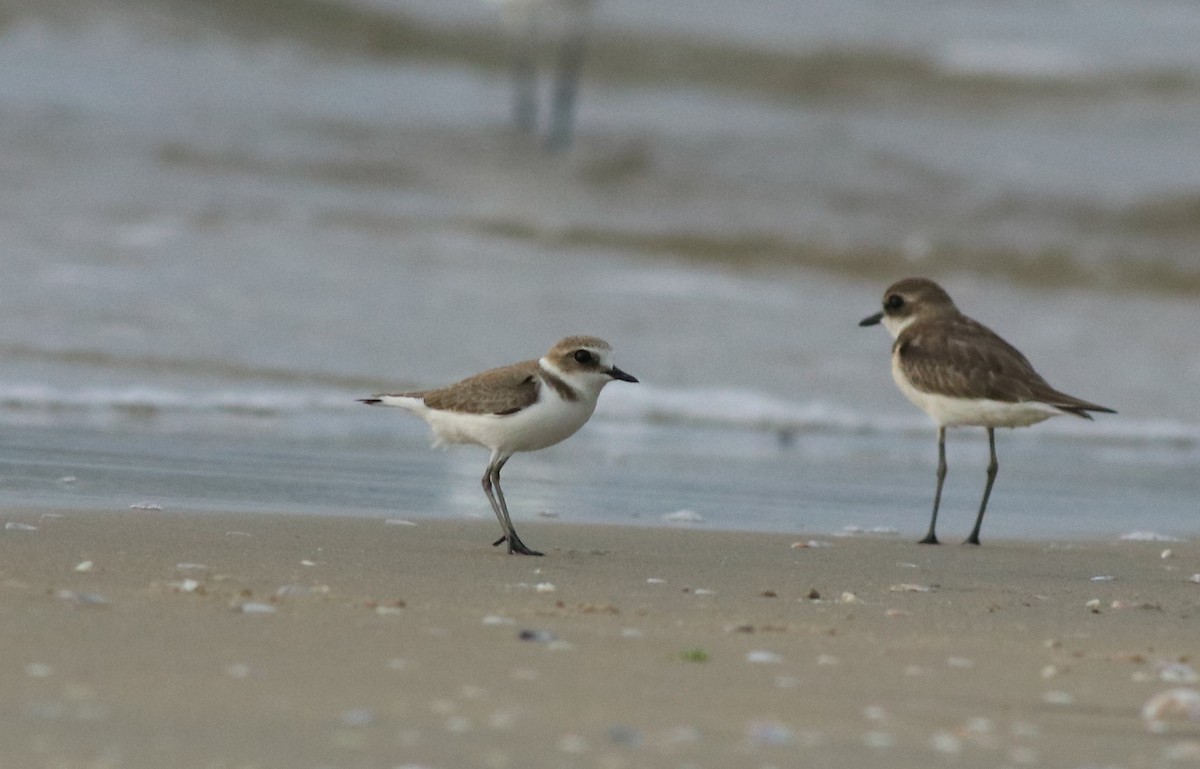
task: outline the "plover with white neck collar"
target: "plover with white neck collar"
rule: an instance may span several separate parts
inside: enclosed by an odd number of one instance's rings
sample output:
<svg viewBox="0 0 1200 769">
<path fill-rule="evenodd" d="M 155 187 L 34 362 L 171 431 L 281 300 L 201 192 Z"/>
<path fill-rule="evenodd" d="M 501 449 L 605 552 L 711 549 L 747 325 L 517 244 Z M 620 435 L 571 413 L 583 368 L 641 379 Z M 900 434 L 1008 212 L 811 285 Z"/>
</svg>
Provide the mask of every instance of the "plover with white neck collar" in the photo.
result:
<svg viewBox="0 0 1200 769">
<path fill-rule="evenodd" d="M 902 393 L 932 418 L 938 427 L 939 458 L 937 484 L 929 530 L 921 544 L 938 544 L 935 527 L 947 465 L 945 457 L 945 429 L 956 426 L 981 426 L 987 429 L 990 453 L 986 484 L 975 524 L 965 543 L 978 545 L 981 525 L 998 468 L 995 447 L 995 428 L 1028 426 L 1065 413 L 1091 420 L 1090 412 L 1116 413 L 1111 409 L 1065 394 L 1051 387 L 1036 371 L 1021 352 L 985 326 L 962 314 L 939 284 L 924 278 L 908 278 L 891 285 L 884 294 L 882 311 L 860 321 L 860 327 L 882 323 L 895 339 L 892 348 L 892 375 Z"/>
<path fill-rule="evenodd" d="M 477 444 L 492 451 L 481 483 L 504 534 L 494 545 L 506 542 L 509 554 L 543 555 L 525 546 L 514 529 L 500 484 L 500 471 L 514 453 L 540 450 L 560 442 L 579 430 L 593 414 L 601 390 L 610 380 L 639 381 L 613 364 L 611 346 L 603 340 L 592 336 L 570 336 L 559 341 L 543 357 L 482 372 L 451 385 L 433 390 L 377 395 L 360 401 L 366 404 L 401 407 L 423 418 L 433 431 L 436 446 L 459 443 Z"/>
</svg>

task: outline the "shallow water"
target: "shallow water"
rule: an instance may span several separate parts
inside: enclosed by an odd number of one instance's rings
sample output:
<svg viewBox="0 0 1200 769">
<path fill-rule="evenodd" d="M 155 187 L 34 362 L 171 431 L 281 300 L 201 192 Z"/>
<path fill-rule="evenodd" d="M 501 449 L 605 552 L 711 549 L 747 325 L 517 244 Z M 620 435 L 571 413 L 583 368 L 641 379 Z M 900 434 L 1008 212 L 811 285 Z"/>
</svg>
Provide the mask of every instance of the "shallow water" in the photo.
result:
<svg viewBox="0 0 1200 769">
<path fill-rule="evenodd" d="M 474 2 L 240 2 L 9 0 L 0 7 L 0 214 L 6 235 L 0 291 L 0 417 L 13 501 L 107 505 L 141 490 L 183 507 L 429 515 L 488 514 L 478 489 L 479 451 L 428 452 L 422 426 L 397 413 L 362 409 L 352 399 L 383 389 L 440 384 L 480 369 L 535 356 L 566 333 L 600 334 L 644 384 L 606 389 L 595 422 L 565 445 L 512 462 L 505 478 L 525 515 L 543 505 L 588 520 L 655 522 L 674 509 L 695 509 L 713 526 L 830 531 L 849 524 L 923 530 L 936 454 L 930 425 L 893 389 L 883 332 L 856 328 L 891 280 L 912 273 L 938 277 L 965 310 L 1019 345 L 1055 386 L 1119 410 L 1092 423 L 1063 419 L 1001 437 L 1001 472 L 985 536 L 1089 536 L 1142 527 L 1197 532 L 1195 467 L 1200 456 L 1200 260 L 1199 11 L 1187 4 L 1106 2 L 1082 11 L 981 3 L 817 4 L 701 2 L 684 18 L 656 5 L 610 0 L 597 11 L 574 148 L 552 157 L 509 131 L 507 64 L 494 10 Z M 961 430 L 952 437 L 947 525 L 968 529 L 986 460 L 981 436 Z M 97 463 L 98 486 L 56 483 Z"/>
</svg>

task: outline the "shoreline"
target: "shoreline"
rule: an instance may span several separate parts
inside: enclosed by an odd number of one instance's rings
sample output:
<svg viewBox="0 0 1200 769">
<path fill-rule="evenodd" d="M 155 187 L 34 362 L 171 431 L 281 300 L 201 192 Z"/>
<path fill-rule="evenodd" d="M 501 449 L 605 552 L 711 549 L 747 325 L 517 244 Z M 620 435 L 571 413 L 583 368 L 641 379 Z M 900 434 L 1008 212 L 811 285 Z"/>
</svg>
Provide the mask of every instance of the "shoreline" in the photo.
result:
<svg viewBox="0 0 1200 769">
<path fill-rule="evenodd" d="M 509 556 L 491 548 L 495 522 L 423 520 L 404 526 L 367 518 L 219 513 L 54 511 L 6 510 L 2 520 L 38 528 L 0 528 L 0 638 L 7 662 L 0 666 L 0 743 L 11 766 L 202 767 L 629 767 L 813 765 L 1152 766 L 1200 752 L 1200 723 L 1172 719 L 1157 733 L 1142 719 L 1141 708 L 1154 695 L 1193 682 L 1194 618 L 1200 611 L 1200 545 L 1193 543 L 988 541 L 981 547 L 919 546 L 897 537 L 815 537 L 817 547 L 804 535 L 522 521 L 522 537 L 548 554 L 543 558 Z"/>
</svg>

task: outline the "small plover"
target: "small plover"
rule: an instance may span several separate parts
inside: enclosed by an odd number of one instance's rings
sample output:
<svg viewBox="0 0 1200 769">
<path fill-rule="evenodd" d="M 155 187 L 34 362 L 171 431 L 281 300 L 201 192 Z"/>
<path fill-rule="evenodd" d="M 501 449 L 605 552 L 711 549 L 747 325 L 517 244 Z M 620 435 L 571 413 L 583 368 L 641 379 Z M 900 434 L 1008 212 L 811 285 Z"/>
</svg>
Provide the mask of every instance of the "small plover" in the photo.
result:
<svg viewBox="0 0 1200 769">
<path fill-rule="evenodd" d="M 509 554 L 543 555 L 527 547 L 518 537 L 510 517 L 500 483 L 500 472 L 513 453 L 539 450 L 560 442 L 579 430 L 593 414 L 600 391 L 610 380 L 639 381 L 613 364 L 611 345 L 597 337 L 573 336 L 560 340 L 541 358 L 485 371 L 443 388 L 395 394 L 383 394 L 360 400 L 365 404 L 401 407 L 423 418 L 433 430 L 436 446 L 458 443 L 477 444 L 491 450 L 491 456 L 481 483 L 504 534 L 494 545 L 506 542 Z"/>
<path fill-rule="evenodd" d="M 1116 413 L 1111 409 L 1064 394 L 1050 386 L 1035 370 L 1023 354 L 985 326 L 962 314 L 942 287 L 925 278 L 908 278 L 891 285 L 883 295 L 883 310 L 860 321 L 860 327 L 882 323 L 895 339 L 892 348 L 892 375 L 898 387 L 908 399 L 928 414 L 937 425 L 939 457 L 936 490 L 928 533 L 920 543 L 937 544 L 935 527 L 946 470 L 945 433 L 947 426 L 979 426 L 987 428 L 990 453 L 986 484 L 975 524 L 965 543 L 978 545 L 981 525 L 998 468 L 995 447 L 995 427 L 1026 427 L 1065 413 L 1091 420 L 1090 411 Z"/>
</svg>

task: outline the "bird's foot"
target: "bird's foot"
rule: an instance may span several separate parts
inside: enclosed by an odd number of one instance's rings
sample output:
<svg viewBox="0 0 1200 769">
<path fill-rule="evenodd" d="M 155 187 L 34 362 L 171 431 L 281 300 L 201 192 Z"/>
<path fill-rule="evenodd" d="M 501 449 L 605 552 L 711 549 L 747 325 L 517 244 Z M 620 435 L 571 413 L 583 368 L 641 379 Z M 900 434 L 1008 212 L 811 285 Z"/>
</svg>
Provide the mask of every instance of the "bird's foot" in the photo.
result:
<svg viewBox="0 0 1200 769">
<path fill-rule="evenodd" d="M 519 538 L 514 535 L 511 539 L 507 536 L 503 536 L 493 543 L 494 547 L 506 542 L 510 543 L 508 549 L 509 554 L 516 554 L 534 556 L 543 556 L 543 553 L 528 548 Z"/>
<path fill-rule="evenodd" d="M 935 534 L 931 532 L 932 533 L 927 534 L 926 537 L 919 541 L 918 544 L 936 545 L 940 543 Z"/>
<path fill-rule="evenodd" d="M 973 545 L 977 546 L 981 545 L 980 539 L 976 535 L 972 535 L 966 539 L 963 543 L 965 545 Z"/>
</svg>

